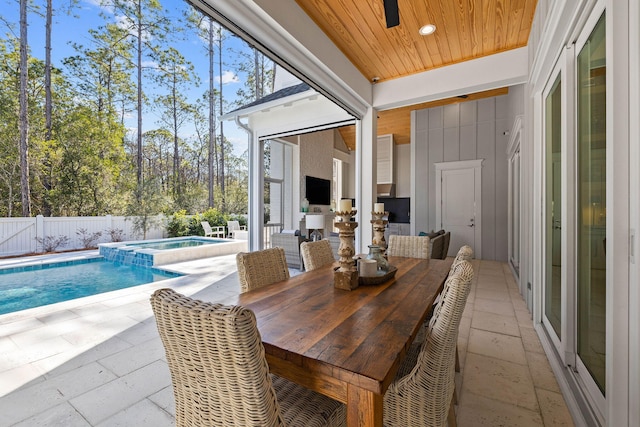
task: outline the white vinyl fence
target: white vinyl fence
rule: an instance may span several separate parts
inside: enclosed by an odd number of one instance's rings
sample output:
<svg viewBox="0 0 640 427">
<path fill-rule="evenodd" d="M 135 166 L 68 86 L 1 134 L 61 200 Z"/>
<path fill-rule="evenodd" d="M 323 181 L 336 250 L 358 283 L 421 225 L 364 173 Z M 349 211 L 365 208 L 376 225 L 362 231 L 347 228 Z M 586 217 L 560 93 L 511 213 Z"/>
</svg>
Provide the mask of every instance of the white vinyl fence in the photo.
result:
<svg viewBox="0 0 640 427">
<path fill-rule="evenodd" d="M 84 248 L 82 236 L 77 233 L 84 228 L 86 237 L 100 231 L 101 235 L 91 246 L 112 241 L 110 230 L 119 231 L 121 241 L 141 240 L 143 235 L 136 235 L 133 231 L 133 219 L 122 216 L 78 217 L 44 217 L 40 215 L 34 218 L 0 218 L 0 257 L 11 256 L 43 252 L 43 247 L 41 243 L 47 239 L 68 238 L 67 244 L 57 248 L 57 251 L 80 249 Z M 166 218 L 162 215 L 156 218 L 158 225 L 147 232 L 146 239 L 164 238 L 166 234 Z"/>
</svg>

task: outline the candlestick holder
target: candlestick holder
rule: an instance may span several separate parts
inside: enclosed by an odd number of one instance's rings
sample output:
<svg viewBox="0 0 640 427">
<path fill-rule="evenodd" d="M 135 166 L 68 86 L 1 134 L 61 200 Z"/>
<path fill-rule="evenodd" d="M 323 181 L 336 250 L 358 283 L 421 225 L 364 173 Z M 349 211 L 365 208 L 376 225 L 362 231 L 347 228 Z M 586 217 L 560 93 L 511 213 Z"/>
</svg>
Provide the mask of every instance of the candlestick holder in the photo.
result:
<svg viewBox="0 0 640 427">
<path fill-rule="evenodd" d="M 373 224 L 374 235 L 372 240 L 372 244 L 381 247 L 381 252 L 385 257 L 386 255 L 387 244 L 384 236 L 384 232 L 388 223 L 388 220 L 384 220 L 383 218 L 386 214 L 388 218 L 388 212 L 370 212 L 373 218 L 370 222 Z"/>
<path fill-rule="evenodd" d="M 335 221 L 334 226 L 339 229 L 340 244 L 338 250 L 340 267 L 334 273 L 334 286 L 339 289 L 352 290 L 358 287 L 358 274 L 353 257 L 355 254 L 355 249 L 354 242 L 355 230 L 359 223 L 350 220 L 356 214 L 356 210 L 351 211 L 336 212 L 336 216 L 342 219 L 339 221 Z"/>
</svg>

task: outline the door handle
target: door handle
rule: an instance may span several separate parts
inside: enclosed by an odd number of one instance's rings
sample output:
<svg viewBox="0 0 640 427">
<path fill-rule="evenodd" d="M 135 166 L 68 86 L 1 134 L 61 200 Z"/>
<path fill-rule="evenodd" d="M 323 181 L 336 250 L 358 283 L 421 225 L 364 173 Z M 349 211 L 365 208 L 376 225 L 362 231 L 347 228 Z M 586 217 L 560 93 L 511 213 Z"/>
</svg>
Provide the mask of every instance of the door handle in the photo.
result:
<svg viewBox="0 0 640 427">
<path fill-rule="evenodd" d="M 476 225 L 472 223 L 473 224 L 469 224 L 468 227 L 473 227 Z"/>
</svg>

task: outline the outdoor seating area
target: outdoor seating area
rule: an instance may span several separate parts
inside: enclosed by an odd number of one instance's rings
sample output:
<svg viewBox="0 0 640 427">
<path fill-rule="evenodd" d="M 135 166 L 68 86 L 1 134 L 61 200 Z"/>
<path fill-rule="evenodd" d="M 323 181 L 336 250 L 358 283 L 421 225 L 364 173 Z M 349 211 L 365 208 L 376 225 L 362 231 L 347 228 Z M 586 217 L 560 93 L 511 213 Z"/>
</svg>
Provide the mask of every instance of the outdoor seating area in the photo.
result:
<svg viewBox="0 0 640 427">
<path fill-rule="evenodd" d="M 168 282 L 159 282 L 61 304 L 59 308 L 43 307 L 27 313 L 16 313 L 0 317 L 3 326 L 0 341 L 3 351 L 0 361 L 0 424 L 5 425 L 143 425 L 174 426 L 176 411 L 169 368 L 149 299 L 150 294 L 163 287 L 179 288 L 182 295 L 211 303 L 236 304 L 241 296 L 235 256 L 227 255 L 212 260 L 198 260 L 172 265 L 172 269 L 191 275 Z M 460 320 L 457 342 L 460 353 L 460 373 L 456 373 L 457 393 L 456 418 L 458 426 L 497 425 L 572 425 L 571 419 L 533 327 L 530 317 L 507 265 L 499 262 L 472 260 L 474 275 Z M 264 340 L 271 340 L 268 328 L 259 330 Z M 279 404 L 284 405 L 277 390 L 280 386 L 274 383 Z M 271 369 L 273 361 L 267 350 L 267 360 Z M 253 296 L 253 291 L 242 295 Z"/>
<path fill-rule="evenodd" d="M 225 231 L 225 227 L 223 226 L 218 226 L 212 227 L 209 223 L 208 221 L 202 221 L 201 224 L 203 228 L 205 237 L 213 237 L 224 238 L 226 234 Z"/>
</svg>

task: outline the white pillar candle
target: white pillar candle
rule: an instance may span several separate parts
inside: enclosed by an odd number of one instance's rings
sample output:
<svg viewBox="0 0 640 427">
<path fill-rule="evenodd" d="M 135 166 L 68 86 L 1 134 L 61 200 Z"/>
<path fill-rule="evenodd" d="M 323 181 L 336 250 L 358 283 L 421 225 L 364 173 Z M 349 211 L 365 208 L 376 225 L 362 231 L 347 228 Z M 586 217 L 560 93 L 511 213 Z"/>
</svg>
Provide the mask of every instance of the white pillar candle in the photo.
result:
<svg viewBox="0 0 640 427">
<path fill-rule="evenodd" d="M 375 203 L 374 206 L 374 212 L 377 213 L 384 212 L 384 203 Z"/>
<path fill-rule="evenodd" d="M 351 199 L 342 199 L 341 198 L 339 208 L 340 206 L 340 212 L 351 212 L 352 208 L 352 203 Z"/>
</svg>

